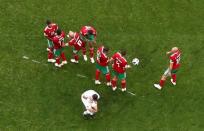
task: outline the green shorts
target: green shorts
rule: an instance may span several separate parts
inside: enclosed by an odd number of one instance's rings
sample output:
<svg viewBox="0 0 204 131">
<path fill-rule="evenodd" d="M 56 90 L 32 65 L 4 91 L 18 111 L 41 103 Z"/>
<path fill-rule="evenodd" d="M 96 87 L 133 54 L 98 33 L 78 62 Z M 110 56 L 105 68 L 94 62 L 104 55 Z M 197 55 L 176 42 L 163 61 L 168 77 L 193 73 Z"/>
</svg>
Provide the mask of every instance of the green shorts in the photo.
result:
<svg viewBox="0 0 204 131">
<path fill-rule="evenodd" d="M 108 73 L 109 73 L 109 69 L 108 66 L 102 66 L 97 63 L 96 64 L 96 69 L 100 70 L 104 75 Z"/>
<path fill-rule="evenodd" d="M 54 49 L 54 55 L 57 57 L 59 57 L 61 54 L 63 50 L 63 48 L 59 49 Z"/>
<path fill-rule="evenodd" d="M 121 80 L 124 79 L 126 79 L 126 72 L 122 73 L 119 73 L 114 70 L 112 71 L 113 73 L 112 72 L 113 76 L 115 76 Z"/>
<path fill-rule="evenodd" d="M 52 48 L 54 45 L 52 41 L 48 39 L 47 40 L 48 44 L 48 48 Z"/>
<path fill-rule="evenodd" d="M 172 69 L 171 74 L 176 74 L 178 70 L 179 69 Z"/>
</svg>

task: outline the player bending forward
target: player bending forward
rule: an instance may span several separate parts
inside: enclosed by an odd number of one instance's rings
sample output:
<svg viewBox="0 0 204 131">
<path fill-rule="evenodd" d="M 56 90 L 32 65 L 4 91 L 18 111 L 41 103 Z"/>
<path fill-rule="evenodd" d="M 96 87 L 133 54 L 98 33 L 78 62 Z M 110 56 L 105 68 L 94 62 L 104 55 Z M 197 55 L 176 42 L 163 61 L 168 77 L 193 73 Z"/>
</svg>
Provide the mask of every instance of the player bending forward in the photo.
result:
<svg viewBox="0 0 204 131">
<path fill-rule="evenodd" d="M 57 24 L 53 23 L 49 20 L 47 20 L 46 23 L 47 25 L 44 30 L 44 35 L 47 39 L 48 47 L 47 46 L 48 56 L 48 62 L 50 62 L 54 63 L 55 61 L 53 53 L 54 46 L 52 40 L 53 42 L 53 39 L 56 34 L 57 33 L 55 33 L 58 28 Z"/>
<path fill-rule="evenodd" d="M 113 55 L 110 61 L 113 61 L 113 66 L 112 64 L 113 72 L 113 77 L 111 82 L 113 91 L 114 91 L 117 89 L 116 85 L 118 77 L 121 81 L 122 90 L 123 92 L 126 91 L 126 69 L 131 67 L 130 66 L 130 65 L 127 64 L 127 60 L 123 57 L 126 55 L 126 51 L 120 51 L 122 52 L 118 52 Z"/>
<path fill-rule="evenodd" d="M 68 38 L 70 38 L 72 39 L 68 42 L 69 46 L 73 46 L 73 55 L 74 59 L 71 59 L 71 62 L 76 63 L 80 63 L 78 62 L 79 58 L 78 53 L 81 49 L 82 50 L 83 56 L 85 61 L 87 61 L 86 50 L 86 43 L 89 43 L 90 49 L 90 57 L 91 63 L 92 63 L 96 62 L 94 60 L 94 49 L 92 45 L 94 45 L 91 43 L 95 43 L 96 35 L 96 31 L 93 27 L 87 26 L 85 26 L 81 29 L 80 33 L 69 31 Z"/>
<path fill-rule="evenodd" d="M 170 60 L 170 64 L 169 66 L 162 76 L 159 84 L 154 84 L 154 87 L 160 90 L 163 88 L 165 82 L 167 77 L 171 76 L 171 83 L 174 85 L 176 85 L 176 73 L 178 70 L 180 66 L 180 61 L 181 53 L 179 49 L 177 48 L 179 47 L 174 47 L 171 49 L 172 50 L 165 53 L 168 55 L 170 54 L 169 58 Z"/>
<path fill-rule="evenodd" d="M 65 64 L 67 64 L 67 61 L 64 53 L 63 50 L 65 46 L 64 40 L 65 34 L 64 32 L 59 29 L 57 31 L 57 35 L 53 38 L 54 48 L 54 52 L 56 61 L 55 65 L 56 67 L 60 67 L 64 65 Z M 62 61 L 60 64 L 60 59 L 62 59 Z"/>
<path fill-rule="evenodd" d="M 97 34 L 96 29 L 91 26 L 83 26 L 80 31 L 80 33 L 82 36 L 83 40 L 87 43 L 88 43 L 89 48 L 89 52 L 91 63 L 92 63 L 96 62 L 94 60 L 94 44 L 96 44 L 96 36 Z M 85 54 L 84 56 L 84 60 L 87 61 L 87 58 Z"/>
<path fill-rule="evenodd" d="M 109 60 L 108 56 L 107 56 L 109 49 L 106 47 L 102 46 L 98 48 L 97 53 L 97 61 L 96 65 L 95 80 L 95 84 L 101 84 L 101 82 L 99 80 L 100 75 L 101 71 L 105 76 L 107 81 L 107 86 L 111 86 L 110 78 L 110 74 L 108 66 Z"/>
<path fill-rule="evenodd" d="M 88 117 L 86 118 L 92 117 L 98 112 L 98 108 L 97 101 L 99 100 L 100 96 L 96 91 L 92 90 L 88 90 L 86 91 L 81 95 L 81 99 L 84 105 L 86 110 L 83 112 L 83 116 Z"/>
</svg>

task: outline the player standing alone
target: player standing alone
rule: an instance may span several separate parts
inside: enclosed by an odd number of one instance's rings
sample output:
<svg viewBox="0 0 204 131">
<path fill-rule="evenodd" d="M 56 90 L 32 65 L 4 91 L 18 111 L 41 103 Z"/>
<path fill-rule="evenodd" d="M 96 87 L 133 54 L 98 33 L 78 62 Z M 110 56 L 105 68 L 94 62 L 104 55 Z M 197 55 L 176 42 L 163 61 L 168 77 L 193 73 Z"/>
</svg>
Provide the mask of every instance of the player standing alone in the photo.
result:
<svg viewBox="0 0 204 131">
<path fill-rule="evenodd" d="M 65 35 L 65 33 L 59 29 L 55 32 L 57 33 L 55 37 L 53 38 L 54 48 L 54 52 L 56 61 L 55 65 L 56 67 L 60 67 L 65 64 L 67 64 L 67 61 L 65 55 L 63 51 L 63 49 L 65 45 L 64 41 Z M 62 61 L 60 64 L 60 59 L 62 59 Z"/>
<path fill-rule="evenodd" d="M 88 90 L 86 91 L 81 95 L 81 99 L 84 105 L 86 110 L 83 112 L 83 115 L 88 118 L 89 117 L 93 117 L 98 111 L 98 107 L 97 103 L 98 105 L 97 101 L 99 100 L 100 96 L 96 91 L 92 90 Z"/>
<path fill-rule="evenodd" d="M 169 66 L 162 76 L 159 84 L 154 84 L 154 87 L 160 90 L 162 89 L 165 83 L 167 77 L 171 76 L 171 83 L 174 85 L 176 85 L 176 73 L 178 70 L 180 66 L 180 61 L 181 53 L 179 49 L 177 48 L 179 47 L 174 47 L 171 49 L 172 50 L 165 53 L 168 55 L 170 54 L 169 58 L 170 60 L 170 64 Z"/>
<path fill-rule="evenodd" d="M 118 52 L 113 55 L 110 61 L 113 61 L 113 66 L 112 64 L 113 72 L 113 77 L 111 82 L 113 91 L 115 91 L 117 89 L 116 85 L 118 77 L 121 81 L 122 91 L 126 91 L 126 68 L 130 68 L 130 65 L 128 65 L 127 60 L 123 57 L 126 55 L 126 51 L 120 51 L 122 52 Z"/>
<path fill-rule="evenodd" d="M 48 45 L 47 49 L 48 53 L 48 62 L 50 62 L 54 63 L 55 61 L 53 53 L 54 46 L 52 41 L 53 41 L 54 36 L 56 35 L 56 31 L 58 28 L 57 24 L 53 23 L 49 20 L 47 20 L 46 23 L 47 25 L 44 30 L 44 35 L 47 39 Z"/>
<path fill-rule="evenodd" d="M 107 55 L 109 50 L 109 48 L 102 46 L 98 48 L 97 53 L 97 61 L 96 65 L 95 80 L 95 84 L 101 84 L 100 80 L 99 82 L 99 77 L 101 72 L 105 75 L 107 82 L 107 86 L 111 86 L 110 78 L 110 74 L 108 66 L 109 60 L 109 59 Z"/>
</svg>

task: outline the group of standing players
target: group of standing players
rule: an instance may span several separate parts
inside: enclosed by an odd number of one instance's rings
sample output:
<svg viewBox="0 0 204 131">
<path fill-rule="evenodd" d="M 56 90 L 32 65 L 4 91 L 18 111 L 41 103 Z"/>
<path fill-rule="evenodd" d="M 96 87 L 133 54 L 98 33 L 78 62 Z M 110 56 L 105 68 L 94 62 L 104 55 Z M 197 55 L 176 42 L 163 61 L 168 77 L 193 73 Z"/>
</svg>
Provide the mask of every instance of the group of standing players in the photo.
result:
<svg viewBox="0 0 204 131">
<path fill-rule="evenodd" d="M 78 54 L 81 50 L 82 52 L 84 61 L 87 61 L 86 49 L 88 46 L 90 54 L 89 52 L 89 54 L 91 63 L 95 63 L 94 54 L 94 45 L 96 45 L 96 39 L 97 33 L 95 29 L 91 26 L 83 26 L 79 32 L 75 32 L 71 31 L 66 35 L 65 32 L 60 29 L 59 29 L 58 25 L 54 23 L 49 20 L 46 21 L 46 26 L 44 30 L 44 35 L 47 39 L 48 45 L 47 52 L 48 50 L 48 62 L 54 63 L 56 67 L 60 68 L 64 65 L 67 64 L 67 60 L 64 51 L 63 51 L 66 46 L 68 46 L 72 47 L 73 51 L 73 58 L 70 59 L 70 62 L 75 63 L 79 63 L 79 58 Z M 120 79 L 121 83 L 122 91 L 126 91 L 126 68 L 130 68 L 125 57 L 126 53 L 127 52 L 123 50 L 116 52 L 110 59 L 108 56 L 109 48 L 102 45 L 100 46 L 99 46 L 97 50 L 96 61 L 95 84 L 97 85 L 101 84 L 101 83 L 99 79 L 101 72 L 104 76 L 105 74 L 106 81 L 106 85 L 108 86 L 112 86 L 112 90 L 115 91 L 117 88 L 116 84 L 118 79 Z M 112 63 L 113 73 L 113 77 L 111 81 L 111 77 L 109 67 L 109 63 Z M 67 37 L 67 42 L 65 42 L 65 37 Z"/>
<path fill-rule="evenodd" d="M 96 39 L 97 33 L 95 29 L 91 26 L 83 26 L 79 32 L 70 31 L 66 36 L 65 32 L 59 29 L 58 25 L 54 23 L 49 20 L 46 21 L 46 26 L 44 30 L 44 35 L 47 39 L 48 45 L 47 52 L 48 50 L 48 62 L 54 63 L 56 67 L 60 68 L 67 63 L 67 59 L 63 51 L 66 46 L 72 47 L 73 58 L 70 59 L 70 62 L 78 64 L 79 60 L 78 52 L 82 51 L 84 61 L 87 61 L 86 48 L 89 47 L 89 55 L 91 63 L 95 63 L 94 54 L 94 45 L 96 45 Z M 124 50 L 117 51 L 110 59 L 108 55 L 109 48 L 102 45 L 97 48 L 96 62 L 95 83 L 97 85 L 101 84 L 99 78 L 101 73 L 105 75 L 106 81 L 106 86 L 111 86 L 114 92 L 117 88 L 117 80 L 120 79 L 122 90 L 123 92 L 126 91 L 126 69 L 131 67 L 127 62 L 126 57 L 125 59 L 126 51 Z M 176 86 L 176 73 L 180 66 L 180 59 L 181 53 L 178 47 L 174 47 L 166 53 L 169 57 L 170 61 L 170 64 L 165 72 L 162 76 L 160 80 L 159 84 L 154 84 L 154 87 L 161 90 L 165 82 L 167 77 L 170 76 L 171 78 L 171 83 Z M 82 101 L 87 109 L 83 114 L 90 115 L 97 113 L 97 102 L 100 96 L 95 91 L 91 90 L 82 94 Z M 110 62 L 112 65 L 112 80 L 110 74 L 109 67 Z M 67 37 L 67 42 L 65 42 L 65 37 Z M 95 102 L 94 106 L 96 107 L 90 106 Z"/>
</svg>

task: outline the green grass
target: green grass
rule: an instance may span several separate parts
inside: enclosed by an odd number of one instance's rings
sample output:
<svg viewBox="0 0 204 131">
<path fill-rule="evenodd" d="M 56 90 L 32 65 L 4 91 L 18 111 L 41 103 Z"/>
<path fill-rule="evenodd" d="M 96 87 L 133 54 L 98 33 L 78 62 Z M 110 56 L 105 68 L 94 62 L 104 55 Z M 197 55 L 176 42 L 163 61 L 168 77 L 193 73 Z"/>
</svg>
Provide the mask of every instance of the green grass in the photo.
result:
<svg viewBox="0 0 204 131">
<path fill-rule="evenodd" d="M 204 0 L 129 0 L 125 1 L 119 0 L 60 0 L 59 2 L 52 0 L 45 1 L 37 0 L 0 0 L 0 37 L 1 41 L 0 48 L 0 120 L 0 130 L 48 130 L 89 131 L 138 131 L 142 130 L 149 131 L 200 131 L 204 130 L 204 91 L 203 87 L 204 71 L 204 25 Z M 136 97 L 120 91 L 113 92 L 108 88 L 103 85 L 96 87 L 91 79 L 94 77 L 95 66 L 89 63 L 81 62 L 78 66 L 70 63 L 61 69 L 56 69 L 52 64 L 44 65 L 32 62 L 32 59 L 37 60 L 45 64 L 47 58 L 46 49 L 46 41 L 43 35 L 44 23 L 47 18 L 51 19 L 67 32 L 70 30 L 78 31 L 82 25 L 92 24 L 98 31 L 98 43 L 103 43 L 111 47 L 111 55 L 119 49 L 124 48 L 128 51 L 128 61 L 137 56 L 141 62 L 138 67 L 134 67 L 127 72 L 127 85 L 129 91 L 136 93 Z M 164 53 L 173 46 L 179 46 L 182 52 L 182 66 L 178 73 L 178 85 L 174 88 L 168 80 L 163 91 L 158 91 L 153 88 L 153 83 L 157 82 L 169 63 Z M 83 106 L 80 100 L 81 93 L 88 89 L 93 89 L 99 92 L 102 97 L 99 103 L 100 112 L 97 115 L 96 119 L 87 121 L 82 118 Z M 70 60 L 71 54 L 71 49 L 66 49 L 66 55 Z M 89 78 L 80 78 L 76 76 L 77 73 L 85 75 Z M 29 57 L 29 60 L 21 59 L 24 55 Z"/>
</svg>

